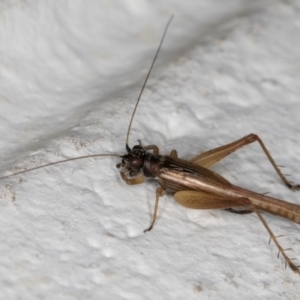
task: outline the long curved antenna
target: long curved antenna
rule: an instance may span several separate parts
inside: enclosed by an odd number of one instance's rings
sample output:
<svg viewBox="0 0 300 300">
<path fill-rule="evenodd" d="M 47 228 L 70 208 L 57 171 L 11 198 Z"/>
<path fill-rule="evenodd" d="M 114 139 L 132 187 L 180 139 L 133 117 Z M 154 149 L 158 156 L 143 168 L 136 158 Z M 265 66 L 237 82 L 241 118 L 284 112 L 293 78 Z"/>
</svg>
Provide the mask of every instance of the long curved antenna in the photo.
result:
<svg viewBox="0 0 300 300">
<path fill-rule="evenodd" d="M 36 170 L 41 168 L 58 164 L 63 163 L 70 161 L 81 159 L 89 158 L 93 157 L 110 156 L 117 157 L 121 157 L 121 155 L 115 154 L 93 154 L 95 155 L 78 156 L 80 157 L 71 158 L 54 162 L 49 163 L 35 167 L 28 169 L 23 170 L 12 174 L 1 177 L 0 176 L 0 180 L 17 175 L 31 171 Z"/>
<path fill-rule="evenodd" d="M 149 77 L 151 73 L 153 67 L 161 48 L 163 42 L 167 31 L 170 24 L 173 18 L 173 15 L 172 15 L 169 20 L 166 26 L 162 37 L 160 43 L 153 60 L 150 68 L 147 75 L 141 90 L 134 108 L 130 121 L 127 132 L 126 141 L 126 147 L 127 151 L 131 149 L 129 147 L 128 144 L 129 136 L 133 120 L 136 110 L 142 95 Z"/>
<path fill-rule="evenodd" d="M 169 20 L 166 26 L 162 37 L 158 48 L 155 55 L 148 73 L 145 80 L 138 98 L 133 111 L 128 128 L 126 140 L 126 150 L 130 149 L 128 145 L 128 143 L 129 135 L 133 119 L 142 94 L 144 90 L 149 77 L 153 67 L 161 48 L 163 42 L 167 31 L 170 24 L 173 18 L 173 14 Z M 8 175 L 0 177 L 0 180 L 17 175 L 49 166 L 50 166 L 75 160 L 88 158 L 95 157 L 107 156 L 118 157 L 122 158 L 122 155 L 116 154 L 95 154 L 93 155 L 89 155 L 76 157 L 49 163 L 21 171 Z"/>
</svg>

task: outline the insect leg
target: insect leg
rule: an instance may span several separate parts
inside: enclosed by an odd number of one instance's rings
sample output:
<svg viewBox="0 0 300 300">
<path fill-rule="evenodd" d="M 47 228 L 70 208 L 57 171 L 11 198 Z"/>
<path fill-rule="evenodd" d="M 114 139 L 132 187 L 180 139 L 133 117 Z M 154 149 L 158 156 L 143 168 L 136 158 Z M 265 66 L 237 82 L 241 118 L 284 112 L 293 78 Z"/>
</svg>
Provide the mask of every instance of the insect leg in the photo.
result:
<svg viewBox="0 0 300 300">
<path fill-rule="evenodd" d="M 256 134 L 250 134 L 232 143 L 204 152 L 199 155 L 194 157 L 191 161 L 192 162 L 202 166 L 206 168 L 210 168 L 212 166 L 220 160 L 224 158 L 228 155 L 246 145 L 248 145 L 256 141 L 258 142 L 266 155 L 268 159 L 276 171 L 279 176 L 285 184 L 285 185 L 291 189 L 300 189 L 300 185 L 294 185 L 288 181 L 279 168 L 270 154 L 266 147 L 262 141 Z"/>
<path fill-rule="evenodd" d="M 149 145 L 144 147 L 143 146 L 144 150 L 149 151 L 147 150 L 152 150 L 154 155 L 159 155 L 159 148 L 155 145 Z"/>
<path fill-rule="evenodd" d="M 249 210 L 243 209 L 245 210 L 239 210 L 231 208 L 228 208 L 224 209 L 225 211 L 237 214 L 249 214 L 253 212 L 253 210 Z"/>
<path fill-rule="evenodd" d="M 204 192 L 200 191 L 180 191 L 174 194 L 174 199 L 180 204 L 185 207 L 195 209 L 216 209 L 220 208 L 241 207 L 246 205 L 250 205 L 252 209 L 257 215 L 269 234 L 271 239 L 273 240 L 282 256 L 284 257 L 285 261 L 291 268 L 295 272 L 300 274 L 300 270 L 299 269 L 286 254 L 284 249 L 281 246 L 278 241 L 260 212 L 252 202 L 248 198 L 226 197 L 218 196 Z"/>
<path fill-rule="evenodd" d="M 151 224 L 150 227 L 145 230 L 144 229 L 144 233 L 151 230 L 155 222 L 157 216 L 157 212 L 158 208 L 159 198 L 165 195 L 165 189 L 161 187 L 160 187 L 156 189 L 156 199 L 154 211 Z"/>
<path fill-rule="evenodd" d="M 178 158 L 178 155 L 176 150 L 172 150 L 170 154 L 171 157 Z"/>
<path fill-rule="evenodd" d="M 146 151 L 151 150 L 152 150 L 154 155 L 159 155 L 159 148 L 155 145 L 149 145 L 144 147 L 143 147 Z M 178 156 L 177 152 L 176 150 L 172 150 L 170 154 L 171 157 L 173 157 L 177 158 Z"/>
<path fill-rule="evenodd" d="M 270 240 L 272 239 L 279 250 L 278 255 L 281 253 L 285 260 L 286 265 L 288 264 L 293 271 L 299 274 L 300 274 L 300 270 L 298 266 L 295 265 L 292 261 L 286 254 L 284 250 L 279 243 L 265 220 L 262 216 L 260 212 L 255 206 L 256 205 L 251 204 L 251 206 L 253 210 L 257 215 L 264 226 L 268 232 L 270 236 Z"/>
<path fill-rule="evenodd" d="M 144 182 L 145 180 L 145 176 L 143 175 L 141 175 L 137 177 L 131 178 L 129 178 L 125 175 L 129 172 L 123 171 L 120 172 L 121 178 L 127 183 L 125 184 L 131 185 L 140 184 Z"/>
</svg>

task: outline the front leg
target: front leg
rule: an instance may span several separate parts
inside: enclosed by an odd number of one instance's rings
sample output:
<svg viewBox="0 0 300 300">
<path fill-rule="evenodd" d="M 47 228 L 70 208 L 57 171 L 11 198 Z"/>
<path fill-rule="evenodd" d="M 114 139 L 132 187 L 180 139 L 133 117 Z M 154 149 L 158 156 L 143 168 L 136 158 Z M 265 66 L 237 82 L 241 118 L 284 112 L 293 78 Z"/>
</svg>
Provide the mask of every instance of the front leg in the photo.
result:
<svg viewBox="0 0 300 300">
<path fill-rule="evenodd" d="M 132 178 L 128 178 L 126 175 L 128 174 L 128 171 L 122 171 L 120 172 L 121 178 L 127 183 L 125 184 L 131 185 L 140 184 L 144 182 L 145 181 L 145 177 L 142 173 L 140 176 Z"/>
<path fill-rule="evenodd" d="M 161 187 L 160 187 L 156 189 L 156 199 L 154 211 L 151 224 L 150 227 L 145 230 L 144 229 L 144 233 L 151 230 L 155 222 L 157 216 L 157 212 L 158 208 L 159 198 L 165 195 L 165 189 Z"/>
<path fill-rule="evenodd" d="M 144 147 L 143 146 L 144 150 L 149 151 L 147 150 L 152 150 L 154 155 L 159 155 L 159 148 L 155 145 L 149 145 Z"/>
</svg>

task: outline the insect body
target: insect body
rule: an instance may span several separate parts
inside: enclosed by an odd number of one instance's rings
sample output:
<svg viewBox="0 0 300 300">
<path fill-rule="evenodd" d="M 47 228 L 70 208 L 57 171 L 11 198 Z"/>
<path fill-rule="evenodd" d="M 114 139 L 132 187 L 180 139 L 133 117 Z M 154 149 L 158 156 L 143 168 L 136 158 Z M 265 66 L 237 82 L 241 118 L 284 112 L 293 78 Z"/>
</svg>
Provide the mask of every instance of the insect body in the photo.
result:
<svg viewBox="0 0 300 300">
<path fill-rule="evenodd" d="M 137 145 L 131 149 L 127 147 L 128 153 L 122 157 L 122 162 L 116 167 L 123 167 L 121 174 L 122 179 L 129 185 L 143 183 L 148 176 L 157 179 L 160 185 L 156 192 L 156 201 L 151 225 L 145 232 L 151 230 L 156 220 L 159 198 L 164 195 L 166 191 L 173 193 L 175 200 L 184 207 L 195 209 L 226 209 L 232 212 L 239 213 L 246 213 L 255 212 L 269 233 L 271 238 L 275 243 L 286 262 L 294 271 L 300 274 L 300 270 L 286 254 L 259 211 L 265 211 L 283 217 L 300 224 L 300 205 L 294 204 L 250 191 L 234 185 L 218 174 L 208 169 L 211 166 L 234 151 L 253 142 L 258 141 L 278 174 L 289 188 L 294 189 L 299 189 L 300 185 L 293 185 L 288 182 L 275 163 L 268 151 L 259 137 L 253 133 L 243 138 L 234 142 L 215 149 L 210 150 L 195 157 L 190 161 L 183 160 L 177 157 L 177 151 L 173 150 L 169 155 L 165 156 L 159 155 L 159 150 L 157 146 L 153 145 L 144 147 Z M 242 208 L 242 210 L 236 210 L 232 208 Z M 146 152 L 151 149 L 154 153 Z"/>
<path fill-rule="evenodd" d="M 158 210 L 159 198 L 167 192 L 171 192 L 178 203 L 188 208 L 197 209 L 225 209 L 231 212 L 240 213 L 246 213 L 255 212 L 270 235 L 270 239 L 272 239 L 288 265 L 296 272 L 300 274 L 300 270 L 286 254 L 261 214 L 261 210 L 267 212 L 283 217 L 300 224 L 300 205 L 294 204 L 250 191 L 237 186 L 233 185 L 226 179 L 209 169 L 213 165 L 233 152 L 256 141 L 258 142 L 277 173 L 286 185 L 292 189 L 299 189 L 300 185 L 292 185 L 284 176 L 274 161 L 261 139 L 256 134 L 250 134 L 234 142 L 208 151 L 196 156 L 189 161 L 178 158 L 176 150 L 171 151 L 170 155 L 159 155 L 159 148 L 155 145 L 142 146 L 141 142 L 130 149 L 128 143 L 129 135 L 133 119 L 142 94 L 160 49 L 169 24 L 172 18 L 171 18 L 165 29 L 163 36 L 135 106 L 128 128 L 126 140 L 126 149 L 127 153 L 125 155 L 113 154 L 98 154 L 73 158 L 47 164 L 29 169 L 10 175 L 1 177 L 1 179 L 45 167 L 73 160 L 90 157 L 109 156 L 116 156 L 121 158 L 121 162 L 116 165 L 121 169 L 120 173 L 123 180 L 129 185 L 140 184 L 144 182 L 147 177 L 156 179 L 160 185 L 156 190 L 156 199 L 151 225 L 144 232 L 151 230 L 155 222 Z"/>
</svg>

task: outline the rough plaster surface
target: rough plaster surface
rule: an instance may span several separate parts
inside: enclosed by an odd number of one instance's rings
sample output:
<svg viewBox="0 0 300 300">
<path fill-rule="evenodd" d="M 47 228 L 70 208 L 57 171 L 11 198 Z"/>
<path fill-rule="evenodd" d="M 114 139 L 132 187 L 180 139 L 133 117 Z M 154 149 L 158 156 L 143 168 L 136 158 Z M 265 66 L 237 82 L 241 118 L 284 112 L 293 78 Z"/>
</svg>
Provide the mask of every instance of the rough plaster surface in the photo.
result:
<svg viewBox="0 0 300 300">
<path fill-rule="evenodd" d="M 163 154 L 177 148 L 180 157 L 189 158 L 203 151 L 225 144 L 252 132 L 259 134 L 279 165 L 283 165 L 294 181 L 300 180 L 299 120 L 300 102 L 299 64 L 300 34 L 300 6 L 298 1 L 207 1 L 84 1 L 80 0 L 42 1 L 2 1 L 0 5 L 0 92 L 1 170 L 2 176 L 18 170 L 65 158 L 98 153 L 123 153 L 126 131 L 133 107 L 167 21 L 171 13 L 175 16 L 135 117 L 130 138 L 130 146 L 140 138 L 144 144 L 157 144 Z M 169 194 L 161 200 L 157 223 L 151 232 L 144 234 L 143 230 L 149 225 L 154 203 L 155 181 L 139 186 L 127 186 L 119 177 L 115 158 L 100 158 L 76 161 L 39 170 L 2 180 L 0 184 L 0 267 L 0 299 L 136 299 L 297 299 L 300 292 L 299 276 L 284 267 L 284 260 L 276 258 L 277 252 L 273 244 L 268 245 L 268 235 L 255 215 L 239 216 L 220 211 L 204 211 L 188 210 L 177 205 Z M 300 204 L 300 194 L 286 189 L 257 145 L 251 145 L 221 162 L 213 168 L 230 181 L 258 192 L 268 192 L 276 197 Z M 285 247 L 291 247 L 290 255 L 300 260 L 299 225 L 268 215 L 267 220 L 276 235 L 286 235 L 279 239 Z"/>
</svg>

